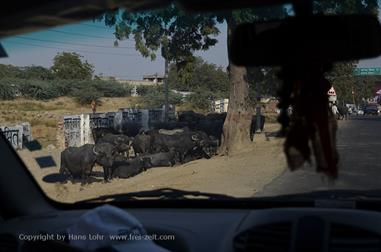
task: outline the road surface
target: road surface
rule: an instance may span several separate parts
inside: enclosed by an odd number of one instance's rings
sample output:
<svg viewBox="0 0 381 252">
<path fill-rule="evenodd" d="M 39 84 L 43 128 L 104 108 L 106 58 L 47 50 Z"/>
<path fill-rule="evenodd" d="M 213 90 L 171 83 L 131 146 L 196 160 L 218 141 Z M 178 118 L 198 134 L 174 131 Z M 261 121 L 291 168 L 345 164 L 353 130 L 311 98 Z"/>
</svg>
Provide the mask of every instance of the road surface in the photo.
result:
<svg viewBox="0 0 381 252">
<path fill-rule="evenodd" d="M 291 173 L 288 169 L 282 174 L 265 186 L 263 190 L 255 194 L 256 197 L 271 196 L 302 193 L 318 190 L 339 190 L 343 189 L 362 190 L 368 190 L 381 189 L 381 117 L 373 116 L 359 116 L 350 118 L 346 121 L 339 121 L 338 140 L 338 150 L 340 155 L 339 178 L 333 183 L 329 181 L 323 176 L 316 173 L 314 168 L 307 165 L 302 169 Z"/>
</svg>

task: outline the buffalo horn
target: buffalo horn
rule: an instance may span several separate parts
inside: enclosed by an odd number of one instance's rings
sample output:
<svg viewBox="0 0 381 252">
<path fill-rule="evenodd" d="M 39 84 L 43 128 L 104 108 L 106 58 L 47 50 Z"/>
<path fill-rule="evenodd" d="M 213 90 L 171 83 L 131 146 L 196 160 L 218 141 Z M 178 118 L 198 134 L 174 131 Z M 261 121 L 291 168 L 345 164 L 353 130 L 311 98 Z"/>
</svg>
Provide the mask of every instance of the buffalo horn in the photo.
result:
<svg viewBox="0 0 381 252">
<path fill-rule="evenodd" d="M 97 146 L 94 145 L 93 149 L 92 149 L 94 154 L 97 155 L 99 155 L 99 153 L 95 151 L 95 147 Z"/>
</svg>

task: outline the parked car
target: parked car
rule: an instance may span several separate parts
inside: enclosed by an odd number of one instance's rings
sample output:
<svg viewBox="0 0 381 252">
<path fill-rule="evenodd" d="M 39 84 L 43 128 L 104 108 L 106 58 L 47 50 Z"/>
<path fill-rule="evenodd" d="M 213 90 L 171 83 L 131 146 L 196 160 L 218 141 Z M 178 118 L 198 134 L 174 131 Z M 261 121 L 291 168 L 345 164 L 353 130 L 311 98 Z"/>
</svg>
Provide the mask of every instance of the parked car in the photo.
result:
<svg viewBox="0 0 381 252">
<path fill-rule="evenodd" d="M 380 112 L 378 108 L 378 105 L 376 104 L 369 104 L 365 107 L 364 111 L 364 115 L 378 115 Z"/>
</svg>

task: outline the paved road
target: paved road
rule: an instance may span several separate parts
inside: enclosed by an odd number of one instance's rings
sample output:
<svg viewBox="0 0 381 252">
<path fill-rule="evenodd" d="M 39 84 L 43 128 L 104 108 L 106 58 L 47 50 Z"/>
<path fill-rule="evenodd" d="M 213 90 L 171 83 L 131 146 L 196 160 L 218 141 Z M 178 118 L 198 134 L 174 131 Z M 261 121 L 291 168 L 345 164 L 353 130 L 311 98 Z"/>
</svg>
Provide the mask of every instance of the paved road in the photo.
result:
<svg viewBox="0 0 381 252">
<path fill-rule="evenodd" d="M 293 172 L 286 170 L 283 174 L 276 178 L 261 191 L 254 196 L 272 196 L 286 194 L 291 194 L 308 192 L 316 190 L 324 190 L 347 189 L 362 190 L 381 189 L 381 117 L 362 116 L 360 117 L 353 117 L 346 121 L 339 121 L 338 140 L 338 148 L 340 155 L 339 177 L 335 183 L 330 182 L 321 175 L 316 173 L 313 167 L 307 166 L 300 170 Z"/>
</svg>

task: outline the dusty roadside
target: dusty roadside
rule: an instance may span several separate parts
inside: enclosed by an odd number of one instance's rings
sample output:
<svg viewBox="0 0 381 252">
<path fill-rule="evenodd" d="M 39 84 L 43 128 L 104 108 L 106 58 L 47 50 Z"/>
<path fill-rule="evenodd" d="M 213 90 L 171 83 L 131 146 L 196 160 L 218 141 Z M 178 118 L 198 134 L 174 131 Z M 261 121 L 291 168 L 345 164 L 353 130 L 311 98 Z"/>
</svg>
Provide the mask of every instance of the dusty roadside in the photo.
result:
<svg viewBox="0 0 381 252">
<path fill-rule="evenodd" d="M 60 161 L 60 150 L 54 149 L 45 149 L 38 151 L 31 152 L 27 150 L 23 150 L 18 152 L 39 184 L 47 195 L 56 200 L 64 202 L 72 202 L 97 197 L 103 195 L 156 189 L 163 188 L 172 188 L 186 190 L 194 190 L 205 192 L 224 194 L 237 197 L 249 197 L 262 189 L 265 185 L 269 183 L 283 172 L 285 168 L 285 158 L 282 149 L 283 139 L 271 138 L 269 140 L 262 134 L 256 135 L 252 146 L 248 149 L 231 157 L 221 156 L 217 156 L 207 160 L 205 159 L 193 161 L 179 166 L 171 167 L 153 168 L 132 178 L 126 179 L 114 179 L 111 183 L 95 182 L 81 187 L 79 183 L 73 184 L 70 182 L 63 184 L 59 182 L 49 181 L 47 178 L 54 176 L 58 173 Z M 40 169 L 34 158 L 51 155 L 56 163 L 55 167 Z M 276 124 L 268 124 L 264 127 L 266 132 L 274 132 L 280 127 Z M 100 170 L 97 167 L 95 171 Z"/>
</svg>

